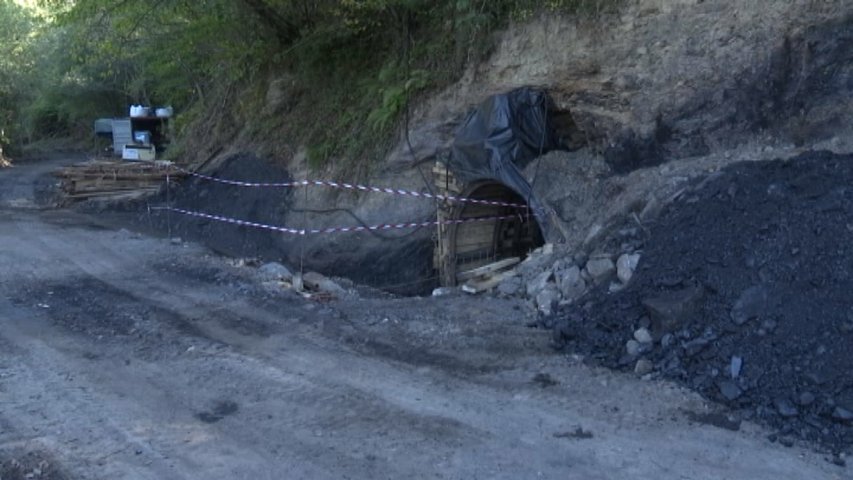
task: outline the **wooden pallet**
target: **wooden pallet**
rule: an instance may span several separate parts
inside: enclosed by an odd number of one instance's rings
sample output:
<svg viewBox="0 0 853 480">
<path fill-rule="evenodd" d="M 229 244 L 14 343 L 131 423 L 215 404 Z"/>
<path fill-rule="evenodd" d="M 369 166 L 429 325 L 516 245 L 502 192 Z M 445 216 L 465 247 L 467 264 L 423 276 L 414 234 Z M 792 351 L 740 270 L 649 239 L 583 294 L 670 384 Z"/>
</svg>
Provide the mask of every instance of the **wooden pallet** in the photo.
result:
<svg viewBox="0 0 853 480">
<path fill-rule="evenodd" d="M 60 180 L 60 190 L 64 199 L 70 202 L 92 199 L 115 200 L 126 200 L 142 198 L 158 193 L 168 179 L 178 181 L 186 175 L 171 168 L 171 164 L 166 162 L 149 163 L 118 161 L 92 161 L 69 166 L 54 173 Z"/>
</svg>

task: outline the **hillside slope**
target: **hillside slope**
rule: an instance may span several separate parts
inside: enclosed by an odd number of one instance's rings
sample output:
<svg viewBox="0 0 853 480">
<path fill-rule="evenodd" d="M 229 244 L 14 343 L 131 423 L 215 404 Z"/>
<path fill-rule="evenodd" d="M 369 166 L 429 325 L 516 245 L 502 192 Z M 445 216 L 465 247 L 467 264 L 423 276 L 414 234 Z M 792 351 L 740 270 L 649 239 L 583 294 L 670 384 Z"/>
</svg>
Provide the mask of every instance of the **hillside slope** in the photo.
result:
<svg viewBox="0 0 853 480">
<path fill-rule="evenodd" d="M 597 18 L 541 17 L 512 27 L 501 35 L 496 48 L 486 61 L 470 65 L 463 79 L 419 103 L 388 154 L 363 180 L 373 185 L 428 191 L 430 163 L 447 152 L 457 127 L 471 108 L 490 95 L 529 85 L 545 89 L 554 100 L 553 123 L 572 152 L 562 157 L 566 163 L 580 158 L 604 164 L 600 173 L 581 185 L 571 177 L 572 168 L 549 167 L 542 176 L 550 176 L 550 190 L 536 192 L 562 221 L 561 238 L 552 238 L 570 251 L 588 248 L 592 230 L 602 235 L 632 212 L 653 215 L 688 179 L 736 161 L 786 157 L 819 146 L 839 152 L 850 152 L 853 114 L 853 5 L 841 0 L 816 3 L 805 0 L 787 2 L 689 1 L 640 0 Z M 303 262 L 315 269 L 373 283 L 417 282 L 431 276 L 432 228 L 410 234 L 381 236 L 366 234 L 314 237 L 311 242 L 254 232 L 240 233 L 247 239 L 260 234 L 275 253 L 293 263 Z M 315 228 L 434 219 L 434 203 L 379 194 L 354 194 L 315 189 L 286 194 L 288 209 L 302 214 L 267 219 L 303 223 Z M 262 152 L 263 140 L 244 134 L 227 144 L 205 167 L 209 172 L 228 172 L 252 178 L 253 167 L 227 166 L 251 152 Z M 284 178 L 306 178 L 324 174 L 310 171 L 305 145 L 288 145 L 272 158 L 262 154 L 259 162 L 274 162 Z M 221 214 L 243 217 L 257 211 L 270 211 L 261 199 L 213 203 Z M 295 93 L 275 81 L 268 96 L 270 111 L 276 111 L 275 101 L 287 102 Z M 593 189 L 596 198 L 579 203 L 559 206 L 573 188 Z M 206 241 L 231 245 L 230 240 L 207 237 Z"/>
</svg>

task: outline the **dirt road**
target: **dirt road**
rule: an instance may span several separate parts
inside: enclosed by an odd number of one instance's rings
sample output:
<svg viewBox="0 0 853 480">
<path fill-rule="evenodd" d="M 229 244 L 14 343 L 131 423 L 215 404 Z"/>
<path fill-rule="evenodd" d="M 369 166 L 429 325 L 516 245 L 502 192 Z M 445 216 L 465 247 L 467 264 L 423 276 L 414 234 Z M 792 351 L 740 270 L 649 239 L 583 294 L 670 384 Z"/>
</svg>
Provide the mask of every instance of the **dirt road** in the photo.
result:
<svg viewBox="0 0 853 480">
<path fill-rule="evenodd" d="M 323 479 L 327 478 L 566 479 L 819 479 L 850 478 L 848 470 L 827 463 L 823 456 L 797 446 L 788 448 L 766 441 L 768 432 L 744 423 L 738 432 L 688 420 L 712 411 L 694 394 L 674 386 L 582 366 L 572 358 L 549 353 L 547 332 L 526 328 L 527 310 L 510 302 L 465 298 L 360 298 L 317 304 L 261 285 L 253 268 L 235 266 L 203 248 L 110 228 L 103 219 L 69 211 L 40 209 L 33 202 L 33 185 L 52 164 L 26 164 L 0 173 L 0 477 L 20 478 L 163 479 Z"/>
</svg>

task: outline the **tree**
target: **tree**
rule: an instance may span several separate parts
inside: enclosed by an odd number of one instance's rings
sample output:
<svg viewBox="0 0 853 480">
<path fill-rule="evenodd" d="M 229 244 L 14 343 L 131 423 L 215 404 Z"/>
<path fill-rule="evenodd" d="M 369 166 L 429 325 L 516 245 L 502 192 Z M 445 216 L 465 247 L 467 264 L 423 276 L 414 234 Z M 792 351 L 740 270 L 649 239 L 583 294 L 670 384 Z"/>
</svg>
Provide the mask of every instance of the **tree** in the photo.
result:
<svg viewBox="0 0 853 480">
<path fill-rule="evenodd" d="M 34 38 L 37 20 L 30 11 L 11 0 L 0 0 L 0 157 L 2 157 L 3 146 L 8 145 L 20 130 L 20 109 L 30 95 L 27 86 L 27 79 L 32 77 L 33 59 L 30 50 Z"/>
</svg>

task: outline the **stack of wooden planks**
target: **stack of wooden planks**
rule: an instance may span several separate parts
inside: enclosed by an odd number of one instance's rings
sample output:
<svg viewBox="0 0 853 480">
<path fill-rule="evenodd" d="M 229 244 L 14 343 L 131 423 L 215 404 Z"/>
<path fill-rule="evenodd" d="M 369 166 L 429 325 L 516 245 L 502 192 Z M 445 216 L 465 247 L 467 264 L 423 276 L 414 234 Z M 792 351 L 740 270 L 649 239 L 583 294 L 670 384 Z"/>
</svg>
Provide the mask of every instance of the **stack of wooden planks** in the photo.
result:
<svg viewBox="0 0 853 480">
<path fill-rule="evenodd" d="M 517 257 L 511 257 L 483 266 L 473 269 L 461 272 L 457 274 L 457 283 L 463 283 L 462 288 L 463 292 L 474 294 L 490 290 L 495 287 L 505 279 L 516 275 L 515 266 L 522 260 Z"/>
<path fill-rule="evenodd" d="M 168 176 L 170 181 L 182 179 L 184 174 L 172 168 L 170 162 L 146 162 L 104 161 L 85 162 L 66 167 L 54 174 L 60 178 L 60 191 L 65 200 L 71 202 L 92 199 L 117 200 L 133 200 L 157 193 L 165 184 Z"/>
</svg>

